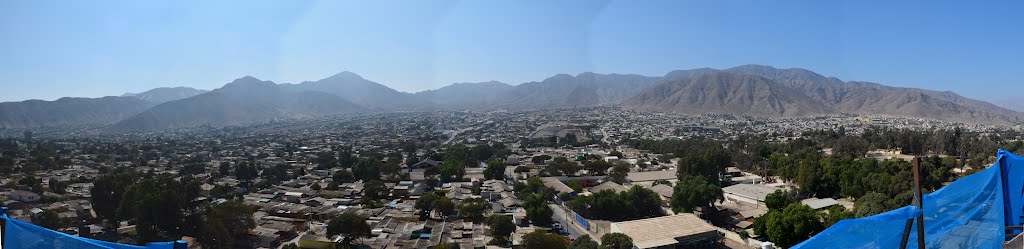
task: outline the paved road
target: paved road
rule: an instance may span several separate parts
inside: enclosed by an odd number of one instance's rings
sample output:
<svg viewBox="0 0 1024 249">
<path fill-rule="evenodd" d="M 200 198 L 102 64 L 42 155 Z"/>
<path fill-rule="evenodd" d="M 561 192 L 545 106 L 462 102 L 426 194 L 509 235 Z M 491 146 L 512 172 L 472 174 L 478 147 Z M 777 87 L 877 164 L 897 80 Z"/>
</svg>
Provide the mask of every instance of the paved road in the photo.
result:
<svg viewBox="0 0 1024 249">
<path fill-rule="evenodd" d="M 555 204 L 549 204 L 553 212 L 553 218 L 555 222 L 562 225 L 566 230 L 571 238 L 575 239 L 583 235 L 589 235 L 593 240 L 594 236 L 584 229 L 574 221 L 573 217 L 569 217 L 568 213 L 562 206 Z"/>
</svg>

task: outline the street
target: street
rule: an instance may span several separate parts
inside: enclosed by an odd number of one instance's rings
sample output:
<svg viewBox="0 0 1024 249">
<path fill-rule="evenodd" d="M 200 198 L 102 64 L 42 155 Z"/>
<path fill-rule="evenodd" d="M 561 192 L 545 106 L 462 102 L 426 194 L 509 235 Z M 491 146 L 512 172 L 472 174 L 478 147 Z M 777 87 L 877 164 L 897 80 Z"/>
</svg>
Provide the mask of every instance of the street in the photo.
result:
<svg viewBox="0 0 1024 249">
<path fill-rule="evenodd" d="M 569 237 L 575 239 L 583 235 L 588 235 L 595 240 L 599 239 L 590 234 L 587 230 L 583 229 L 580 225 L 576 223 L 574 219 L 567 214 L 569 214 L 562 206 L 555 204 L 549 204 L 553 211 L 553 218 L 556 223 L 562 225 L 569 234 Z"/>
</svg>

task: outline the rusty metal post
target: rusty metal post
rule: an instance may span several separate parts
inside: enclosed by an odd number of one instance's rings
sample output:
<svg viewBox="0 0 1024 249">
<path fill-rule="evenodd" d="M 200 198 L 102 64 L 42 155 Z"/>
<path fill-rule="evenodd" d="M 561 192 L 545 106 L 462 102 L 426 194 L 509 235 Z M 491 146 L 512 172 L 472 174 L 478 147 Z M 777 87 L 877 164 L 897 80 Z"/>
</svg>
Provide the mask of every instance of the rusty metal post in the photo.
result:
<svg viewBox="0 0 1024 249">
<path fill-rule="evenodd" d="M 917 218 L 918 249 L 925 249 L 925 235 L 924 231 L 923 210 L 923 196 L 920 183 L 920 158 L 915 156 L 913 163 L 914 182 L 915 200 L 917 208 L 922 211 Z"/>
</svg>

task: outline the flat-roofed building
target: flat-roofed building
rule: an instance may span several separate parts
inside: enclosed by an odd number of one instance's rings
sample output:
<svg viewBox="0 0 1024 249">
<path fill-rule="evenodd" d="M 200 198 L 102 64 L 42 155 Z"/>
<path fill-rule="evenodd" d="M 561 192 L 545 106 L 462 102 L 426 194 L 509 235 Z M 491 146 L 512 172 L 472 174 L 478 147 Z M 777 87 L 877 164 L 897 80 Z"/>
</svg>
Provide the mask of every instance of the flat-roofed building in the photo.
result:
<svg viewBox="0 0 1024 249">
<path fill-rule="evenodd" d="M 635 248 L 639 249 L 664 248 L 717 248 L 717 243 L 723 235 L 716 228 L 693 214 L 685 213 L 676 215 L 621 222 L 615 222 L 610 224 L 610 232 L 616 233 L 622 233 L 630 237 L 633 241 Z"/>
<path fill-rule="evenodd" d="M 758 205 L 764 205 L 764 202 L 767 195 L 782 189 L 759 184 L 738 184 L 729 186 L 722 189 L 725 195 L 726 200 L 743 202 Z"/>
</svg>

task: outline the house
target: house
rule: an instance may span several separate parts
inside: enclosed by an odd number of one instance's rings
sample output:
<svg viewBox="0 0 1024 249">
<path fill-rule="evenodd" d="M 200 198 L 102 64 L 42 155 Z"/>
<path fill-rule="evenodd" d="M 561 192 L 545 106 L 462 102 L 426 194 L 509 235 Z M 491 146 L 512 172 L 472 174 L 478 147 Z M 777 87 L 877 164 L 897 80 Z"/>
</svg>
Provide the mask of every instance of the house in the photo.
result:
<svg viewBox="0 0 1024 249">
<path fill-rule="evenodd" d="M 686 213 L 678 215 L 666 216 L 630 221 L 610 223 L 610 232 L 622 233 L 632 238 L 635 248 L 639 249 L 662 248 L 717 248 L 718 241 L 722 238 L 722 234 L 713 226 L 693 214 Z"/>
<path fill-rule="evenodd" d="M 767 195 L 776 191 L 778 188 L 757 184 L 738 184 L 729 186 L 722 189 L 725 195 L 726 200 L 742 202 L 757 205 L 763 205 Z"/>
<path fill-rule="evenodd" d="M 15 190 L 10 194 L 9 199 L 14 200 L 21 202 L 31 203 L 40 201 L 42 197 L 38 194 L 32 192 L 21 190 Z"/>
<path fill-rule="evenodd" d="M 304 194 L 301 192 L 286 192 L 284 196 L 286 201 L 292 203 L 300 203 L 302 198 Z"/>
</svg>

